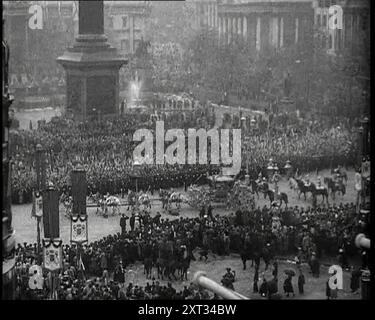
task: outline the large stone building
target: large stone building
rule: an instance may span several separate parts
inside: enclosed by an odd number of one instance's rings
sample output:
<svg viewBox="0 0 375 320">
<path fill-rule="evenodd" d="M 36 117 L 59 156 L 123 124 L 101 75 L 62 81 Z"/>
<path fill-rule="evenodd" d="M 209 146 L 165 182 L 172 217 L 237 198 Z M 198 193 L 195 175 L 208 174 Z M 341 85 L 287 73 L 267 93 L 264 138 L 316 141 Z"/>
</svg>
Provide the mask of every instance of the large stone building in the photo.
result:
<svg viewBox="0 0 375 320">
<path fill-rule="evenodd" d="M 298 43 L 304 43 L 308 38 L 312 38 L 313 34 L 314 13 L 312 0 L 202 0 L 190 0 L 194 3 L 196 11 L 195 19 L 197 28 L 209 28 L 217 31 L 222 43 L 228 43 L 237 38 L 241 38 L 247 42 L 255 50 L 259 52 L 272 48 L 276 49 L 292 45 Z"/>
<path fill-rule="evenodd" d="M 3 1 L 3 17 L 5 21 L 5 32 L 9 35 L 8 40 L 12 52 L 10 64 L 11 68 L 10 73 L 42 74 L 39 69 L 53 69 L 46 63 L 53 62 L 56 57 L 63 52 L 64 48 L 72 44 L 78 32 L 78 12 L 77 1 Z M 150 1 L 104 1 L 105 19 L 105 28 L 110 42 L 123 54 L 130 54 L 134 53 L 140 40 L 145 36 L 145 29 L 146 19 L 150 12 Z M 41 28 L 32 29 L 28 23 L 35 13 L 34 5 L 40 6 L 42 16 Z M 43 40 L 48 41 L 49 46 L 44 45 Z"/>
<path fill-rule="evenodd" d="M 62 53 L 66 45 L 70 45 L 73 41 L 76 27 L 76 21 L 75 17 L 76 9 L 73 1 L 3 1 L 4 6 L 3 17 L 5 21 L 4 29 L 8 36 L 8 41 L 10 49 L 12 53 L 10 57 L 10 82 L 14 83 L 14 76 L 19 77 L 19 81 L 23 83 L 27 75 L 28 81 L 37 77 L 42 78 L 48 73 L 54 72 L 58 70 L 55 61 L 56 56 Z"/>
<path fill-rule="evenodd" d="M 138 45 L 142 39 L 146 39 L 145 29 L 147 20 L 150 14 L 150 1 L 105 1 L 105 28 L 110 41 L 122 54 L 127 55 L 134 54 Z"/>
<path fill-rule="evenodd" d="M 194 10 L 194 22 L 193 24 L 196 30 L 207 27 L 213 29 L 217 29 L 218 25 L 218 6 L 224 1 L 216 0 L 188 0 L 191 4 Z"/>
<path fill-rule="evenodd" d="M 326 48 L 328 53 L 333 54 L 347 50 L 352 54 L 355 55 L 358 48 L 363 46 L 367 40 L 369 43 L 370 27 L 370 5 L 368 0 L 314 0 L 314 23 L 316 30 L 320 32 L 322 42 L 322 46 Z M 329 11 L 329 8 L 336 5 L 340 6 L 342 9 L 342 28 L 330 28 L 329 24 L 329 20 L 332 16 Z"/>
<path fill-rule="evenodd" d="M 273 48 L 275 49 L 299 43 L 304 43 L 308 38 L 313 36 L 313 10 L 311 1 L 298 0 L 292 1 L 268 1 L 251 0 L 247 1 L 238 1 L 235 3 L 224 3 L 219 6 L 218 15 L 219 35 L 225 42 L 229 42 L 236 37 L 240 37 L 247 41 L 251 47 L 258 51 L 262 51 Z"/>
</svg>

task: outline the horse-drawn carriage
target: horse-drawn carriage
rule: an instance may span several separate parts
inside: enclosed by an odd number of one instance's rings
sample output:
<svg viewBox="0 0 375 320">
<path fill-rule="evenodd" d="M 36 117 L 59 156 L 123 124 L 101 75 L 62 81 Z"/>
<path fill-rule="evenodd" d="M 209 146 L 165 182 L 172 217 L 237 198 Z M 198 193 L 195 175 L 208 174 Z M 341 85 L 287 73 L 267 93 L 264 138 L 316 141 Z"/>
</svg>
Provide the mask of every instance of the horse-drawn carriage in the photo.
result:
<svg viewBox="0 0 375 320">
<path fill-rule="evenodd" d="M 162 209 L 166 210 L 169 214 L 174 215 L 179 215 L 179 212 L 181 208 L 181 204 L 183 203 L 187 203 L 191 204 L 189 200 L 186 196 L 179 192 L 172 189 L 168 190 L 164 189 L 160 189 L 159 193 L 162 204 Z"/>
<path fill-rule="evenodd" d="M 223 204 L 227 206 L 229 202 L 232 189 L 235 182 L 234 178 L 227 176 L 211 176 L 207 178 L 208 180 L 208 186 L 199 186 L 193 185 L 188 188 L 188 201 L 189 205 L 196 209 L 204 207 L 208 207 L 212 203 L 216 203 Z"/>
<path fill-rule="evenodd" d="M 213 202 L 224 203 L 228 204 L 228 196 L 231 190 L 235 183 L 235 179 L 229 176 L 211 176 L 207 178 L 208 180 L 208 184 L 210 189 L 211 199 Z"/>
<path fill-rule="evenodd" d="M 202 206 L 207 207 L 211 202 L 211 197 L 210 192 L 208 188 L 203 186 L 202 186 L 193 185 L 188 188 L 188 204 L 192 207 L 196 209 L 198 209 L 202 207 Z"/>
<path fill-rule="evenodd" d="M 151 198 L 148 192 L 137 192 L 130 190 L 128 192 L 127 203 L 128 201 L 128 206 L 127 210 L 131 209 L 131 211 L 147 211 L 151 210 Z"/>
<path fill-rule="evenodd" d="M 254 210 L 255 208 L 255 198 L 251 189 L 250 186 L 249 186 L 245 184 L 240 181 L 236 181 L 230 193 L 229 192 L 228 203 L 228 207 L 233 209 L 236 210 L 246 211 L 247 210 Z"/>
</svg>

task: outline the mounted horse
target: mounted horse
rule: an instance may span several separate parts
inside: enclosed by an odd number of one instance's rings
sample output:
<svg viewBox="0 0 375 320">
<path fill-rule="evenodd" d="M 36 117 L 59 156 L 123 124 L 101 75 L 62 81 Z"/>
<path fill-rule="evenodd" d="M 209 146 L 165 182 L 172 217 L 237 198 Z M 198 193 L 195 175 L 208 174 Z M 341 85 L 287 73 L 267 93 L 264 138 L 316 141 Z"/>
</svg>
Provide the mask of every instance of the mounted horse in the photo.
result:
<svg viewBox="0 0 375 320">
<path fill-rule="evenodd" d="M 169 191 L 164 189 L 160 189 L 159 191 L 159 195 L 162 203 L 162 209 L 165 209 L 167 207 L 170 194 L 170 192 Z"/>
<path fill-rule="evenodd" d="M 112 215 L 120 214 L 120 209 L 121 203 L 120 199 L 114 196 L 109 196 L 103 198 L 98 201 L 98 205 L 99 207 L 102 211 L 103 216 L 108 216 L 108 207 L 112 207 Z M 97 209 L 97 214 L 99 213 Z"/>
<path fill-rule="evenodd" d="M 345 184 L 341 181 L 335 182 L 332 178 L 328 177 L 326 177 L 324 178 L 324 182 L 328 187 L 328 189 L 329 191 L 330 189 L 332 198 L 335 199 L 336 193 L 336 192 L 340 192 L 343 198 L 346 192 L 346 188 Z"/>
<path fill-rule="evenodd" d="M 298 199 L 300 199 L 301 192 L 302 193 L 304 194 L 304 198 L 306 201 L 306 193 L 310 192 L 313 196 L 315 194 L 313 193 L 315 190 L 311 183 L 307 184 L 303 181 L 299 179 L 296 178 L 294 179 L 297 183 L 299 191 L 298 195 Z"/>
<path fill-rule="evenodd" d="M 298 183 L 296 179 L 292 177 L 290 177 L 289 180 L 288 179 L 290 189 L 295 191 L 298 195 L 299 190 L 298 185 Z"/>
<path fill-rule="evenodd" d="M 250 179 L 249 184 L 251 186 L 252 192 L 256 194 L 259 200 L 259 192 L 263 193 L 264 195 L 264 199 L 266 199 L 267 193 L 267 192 L 269 189 L 269 185 L 267 181 L 263 180 L 261 181 Z"/>
<path fill-rule="evenodd" d="M 286 208 L 288 205 L 288 197 L 286 193 L 282 192 L 277 192 L 271 189 L 269 189 L 266 191 L 266 195 L 268 196 L 271 206 L 274 201 L 279 201 L 279 205 L 281 206 L 284 201 Z"/>
<path fill-rule="evenodd" d="M 331 175 L 336 175 L 336 178 L 343 183 L 344 183 L 345 180 L 345 185 L 347 184 L 348 178 L 346 171 L 341 168 L 341 166 L 337 166 L 339 167 L 335 169 L 331 169 Z"/>
<path fill-rule="evenodd" d="M 187 202 L 187 199 L 185 199 L 184 195 L 178 192 L 174 192 L 169 196 L 168 201 L 168 205 L 166 206 L 170 209 L 172 208 L 172 204 L 175 203 L 178 210 L 181 208 L 181 203 L 186 202 Z"/>
<path fill-rule="evenodd" d="M 141 194 L 138 198 L 138 200 L 139 206 L 143 206 L 143 209 L 141 208 L 143 210 L 151 209 L 151 199 L 148 193 L 141 193 Z"/>
<path fill-rule="evenodd" d="M 329 204 L 328 199 L 328 188 L 324 186 L 318 187 L 313 183 L 311 183 L 311 185 L 313 189 L 313 194 L 316 196 L 321 195 L 322 197 L 322 202 L 323 204 L 325 199 L 328 205 Z"/>
<path fill-rule="evenodd" d="M 130 207 L 132 211 L 133 211 L 137 204 L 137 197 L 138 199 L 136 192 L 132 190 L 128 190 L 128 194 L 127 198 L 128 206 L 127 211 L 128 211 Z"/>
</svg>

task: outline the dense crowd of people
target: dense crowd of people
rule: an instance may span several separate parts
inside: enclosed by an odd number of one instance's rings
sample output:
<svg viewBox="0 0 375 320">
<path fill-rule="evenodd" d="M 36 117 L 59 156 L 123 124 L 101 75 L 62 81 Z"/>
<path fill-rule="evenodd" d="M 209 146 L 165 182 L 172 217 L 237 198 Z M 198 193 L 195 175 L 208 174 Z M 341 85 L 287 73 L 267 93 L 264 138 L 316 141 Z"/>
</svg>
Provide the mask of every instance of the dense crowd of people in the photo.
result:
<svg viewBox="0 0 375 320">
<path fill-rule="evenodd" d="M 145 213 L 138 225 L 133 214 L 119 233 L 107 236 L 98 241 L 91 242 L 83 245 L 80 259 L 76 245 L 63 244 L 63 261 L 58 280 L 55 284 L 57 298 L 70 300 L 81 299 L 205 299 L 212 298 L 212 294 L 192 284 L 185 286 L 183 290 L 176 290 L 170 281 L 167 285 L 160 285 L 155 270 L 162 248 L 170 246 L 175 252 L 181 247 L 186 247 L 191 260 L 206 259 L 209 253 L 222 256 L 237 252 L 245 263 L 248 258 L 255 262 L 255 270 L 259 278 L 261 260 L 263 258 L 265 270 L 270 267 L 273 271 L 278 257 L 293 256 L 298 267 L 303 262 L 309 263 L 314 277 L 319 277 L 320 259 L 337 255 L 337 263 L 343 268 L 350 268 L 352 260 L 359 252 L 353 245 L 355 235 L 361 232 L 368 233 L 369 214 L 365 213 L 359 215 L 355 213 L 355 204 L 340 205 L 330 207 L 320 207 L 316 209 L 298 207 L 286 209 L 272 208 L 258 208 L 253 211 L 243 212 L 238 211 L 227 216 L 220 216 L 213 213 L 196 218 L 162 219 L 160 213 L 153 217 Z M 16 255 L 17 290 L 20 299 L 44 299 L 50 296 L 50 275 L 45 271 L 43 289 L 33 290 L 28 287 L 29 276 L 29 268 L 38 261 L 37 254 L 37 244 L 26 244 L 17 246 Z M 145 262 L 147 258 L 152 259 L 154 270 L 145 287 L 138 285 L 138 279 L 143 268 L 139 268 L 134 272 L 136 262 Z M 366 267 L 367 263 L 366 251 L 362 251 L 362 267 Z M 259 294 L 264 297 L 264 286 L 260 285 Z M 275 227 L 275 217 L 279 217 L 281 223 Z M 254 283 L 260 279 L 255 276 Z"/>
<path fill-rule="evenodd" d="M 41 144 L 46 151 L 47 177 L 60 190 L 69 186 L 69 172 L 78 160 L 86 168 L 89 193 L 101 193 L 120 194 L 121 190 L 135 189 L 136 183 L 139 189 L 154 191 L 162 187 L 178 187 L 203 182 L 202 177 L 219 171 L 216 165 L 145 165 L 135 169 L 132 163 L 132 153 L 137 143 L 132 141 L 133 132 L 139 128 L 155 129 L 151 112 L 125 114 L 121 117 L 99 121 L 96 119 L 82 123 L 63 118 L 56 118 L 34 130 L 12 130 L 10 135 L 11 143 L 11 154 L 13 159 L 12 198 L 13 203 L 31 202 L 33 188 L 36 180 L 35 167 L 35 152 L 37 144 Z M 243 167 L 248 169 L 251 178 L 256 178 L 259 172 L 263 170 L 263 176 L 267 175 L 266 168 L 267 161 L 272 157 L 282 170 L 286 160 L 291 161 L 293 167 L 301 172 L 320 170 L 339 164 L 347 166 L 355 165 L 357 134 L 349 125 L 331 126 L 325 122 L 303 120 L 290 115 L 281 114 L 277 116 L 270 115 L 265 119 L 258 119 L 255 129 L 244 130 L 242 159 Z M 159 114 L 159 119 L 164 120 L 166 130 L 170 128 L 210 128 L 216 123 L 215 114 L 211 108 L 200 107 L 184 114 L 180 112 Z M 232 119 L 230 124 L 234 127 L 241 125 Z M 223 125 L 227 125 L 227 118 Z"/>
</svg>

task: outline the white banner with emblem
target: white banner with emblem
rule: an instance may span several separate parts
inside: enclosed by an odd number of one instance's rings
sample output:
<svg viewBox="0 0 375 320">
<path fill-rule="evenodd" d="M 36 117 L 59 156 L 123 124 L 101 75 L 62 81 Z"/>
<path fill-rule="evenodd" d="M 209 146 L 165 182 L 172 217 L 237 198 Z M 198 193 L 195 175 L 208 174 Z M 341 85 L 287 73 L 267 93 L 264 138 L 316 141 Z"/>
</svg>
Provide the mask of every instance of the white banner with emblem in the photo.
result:
<svg viewBox="0 0 375 320">
<path fill-rule="evenodd" d="M 61 268 L 62 266 L 62 240 L 56 240 L 44 239 L 42 240 L 43 246 L 43 258 L 44 268 L 51 271 L 55 271 Z"/>
<path fill-rule="evenodd" d="M 72 216 L 71 219 L 71 242 L 82 243 L 88 241 L 88 233 L 87 216 Z"/>
</svg>

